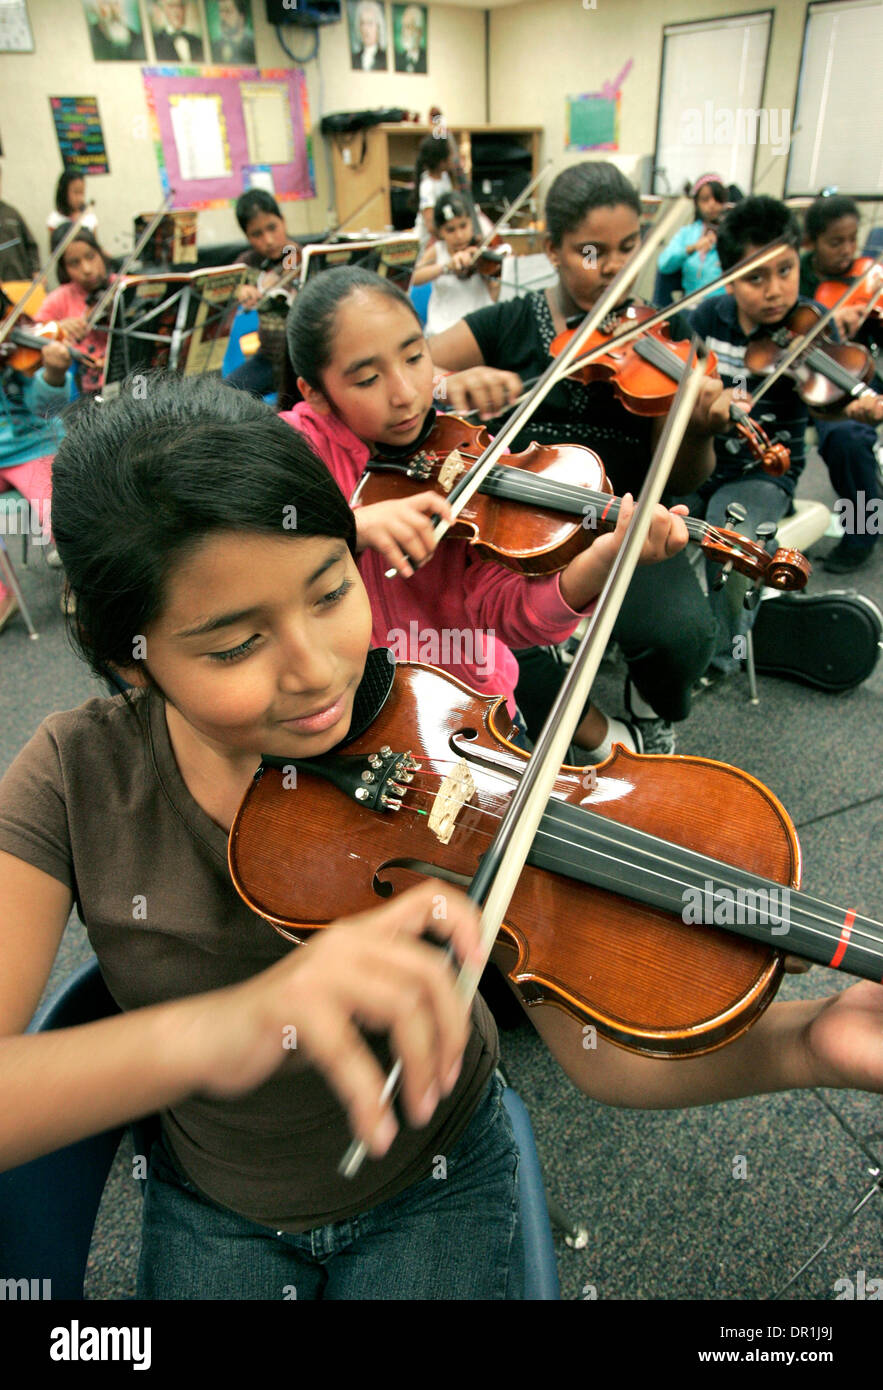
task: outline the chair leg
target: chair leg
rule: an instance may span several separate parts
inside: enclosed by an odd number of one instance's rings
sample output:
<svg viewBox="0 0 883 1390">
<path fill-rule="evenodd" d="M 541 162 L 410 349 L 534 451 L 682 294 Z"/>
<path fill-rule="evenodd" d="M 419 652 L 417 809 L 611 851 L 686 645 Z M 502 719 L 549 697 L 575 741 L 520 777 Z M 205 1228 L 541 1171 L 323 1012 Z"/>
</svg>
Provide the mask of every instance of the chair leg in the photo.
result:
<svg viewBox="0 0 883 1390">
<path fill-rule="evenodd" d="M 584 1249 L 588 1245 L 589 1235 L 587 1227 L 574 1221 L 555 1198 L 551 1196 L 546 1187 L 546 1201 L 550 1219 L 554 1227 L 563 1233 L 566 1244 L 573 1249 Z"/>
<path fill-rule="evenodd" d="M 11 589 L 18 603 L 20 611 L 28 629 L 31 640 L 37 640 L 39 636 L 34 626 L 20 587 L 4 540 L 0 536 L 0 572 L 6 585 Z"/>
<path fill-rule="evenodd" d="M 746 635 L 746 668 L 749 685 L 749 703 L 755 706 L 759 704 L 759 697 L 756 676 L 752 631 L 749 629 Z"/>
</svg>

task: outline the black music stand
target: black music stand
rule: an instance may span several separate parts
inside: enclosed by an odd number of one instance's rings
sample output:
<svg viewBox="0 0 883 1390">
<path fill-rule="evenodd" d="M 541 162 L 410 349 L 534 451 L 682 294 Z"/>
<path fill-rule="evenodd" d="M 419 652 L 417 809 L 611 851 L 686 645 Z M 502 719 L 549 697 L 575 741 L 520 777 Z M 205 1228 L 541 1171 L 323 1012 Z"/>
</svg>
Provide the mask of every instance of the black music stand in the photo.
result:
<svg viewBox="0 0 883 1390">
<path fill-rule="evenodd" d="M 249 273 L 245 265 L 236 265 L 179 273 L 134 276 L 122 278 L 111 302 L 104 367 L 100 389 L 105 396 L 111 394 L 108 389 L 139 369 L 165 368 L 188 376 L 221 371 L 238 303 L 235 294 Z"/>
</svg>

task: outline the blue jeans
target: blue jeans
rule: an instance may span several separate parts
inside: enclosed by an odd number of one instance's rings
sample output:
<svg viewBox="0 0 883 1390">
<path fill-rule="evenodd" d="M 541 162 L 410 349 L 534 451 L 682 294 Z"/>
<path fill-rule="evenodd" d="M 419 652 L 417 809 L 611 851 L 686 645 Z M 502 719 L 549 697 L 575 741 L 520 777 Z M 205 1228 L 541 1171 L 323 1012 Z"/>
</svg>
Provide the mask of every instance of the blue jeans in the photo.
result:
<svg viewBox="0 0 883 1390">
<path fill-rule="evenodd" d="M 298 1234 L 278 1234 L 206 1199 L 179 1171 L 161 1140 L 153 1145 L 144 1208 L 137 1297 L 155 1300 L 318 1300 L 502 1300 L 523 1298 L 524 1270 L 518 1194 L 518 1154 L 498 1077 L 492 1076 L 465 1133 L 446 1158 L 447 1176 L 425 1178 L 391 1199 L 352 1218 Z"/>
<path fill-rule="evenodd" d="M 817 434 L 819 451 L 828 469 L 831 482 L 839 498 L 853 505 L 843 513 L 847 519 L 862 517 L 864 508 L 881 496 L 874 449 L 877 441 L 877 430 L 872 426 L 853 420 L 833 421 L 816 417 L 814 421 Z M 857 528 L 846 531 L 850 545 L 857 547 L 871 547 L 877 539 L 876 531 L 869 533 L 861 522 Z"/>
</svg>

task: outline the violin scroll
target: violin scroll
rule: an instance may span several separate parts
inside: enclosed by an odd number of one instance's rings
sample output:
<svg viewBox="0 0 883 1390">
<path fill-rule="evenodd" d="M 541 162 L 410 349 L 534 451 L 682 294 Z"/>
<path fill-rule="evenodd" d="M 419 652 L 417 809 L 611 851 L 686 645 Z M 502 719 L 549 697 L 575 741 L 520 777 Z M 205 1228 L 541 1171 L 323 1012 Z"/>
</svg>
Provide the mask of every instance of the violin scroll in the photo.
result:
<svg viewBox="0 0 883 1390">
<path fill-rule="evenodd" d="M 771 556 L 762 545 L 737 532 L 713 526 L 701 541 L 701 548 L 708 557 L 719 563 L 728 564 L 747 577 L 783 592 L 796 592 L 805 588 L 811 573 L 811 564 L 800 551 L 780 548 Z"/>
</svg>

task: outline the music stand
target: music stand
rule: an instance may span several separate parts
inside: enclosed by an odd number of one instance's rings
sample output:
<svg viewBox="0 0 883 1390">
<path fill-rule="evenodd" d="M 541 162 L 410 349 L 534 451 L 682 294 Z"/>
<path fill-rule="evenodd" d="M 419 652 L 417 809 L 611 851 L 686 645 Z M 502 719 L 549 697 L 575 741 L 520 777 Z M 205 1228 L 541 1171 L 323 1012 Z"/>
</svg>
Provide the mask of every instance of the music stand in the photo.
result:
<svg viewBox="0 0 883 1390">
<path fill-rule="evenodd" d="M 135 276 L 122 278 L 111 302 L 106 353 L 100 389 L 103 393 L 134 371 L 165 368 L 188 376 L 221 371 L 237 306 L 236 293 L 249 272 L 245 265 L 201 269 L 194 272 Z"/>
<path fill-rule="evenodd" d="M 419 239 L 416 231 L 370 237 L 343 238 L 325 243 L 315 243 L 304 247 L 301 268 L 300 284 L 304 285 L 311 275 L 340 264 L 359 264 L 387 278 L 407 292 L 419 247 Z"/>
</svg>

